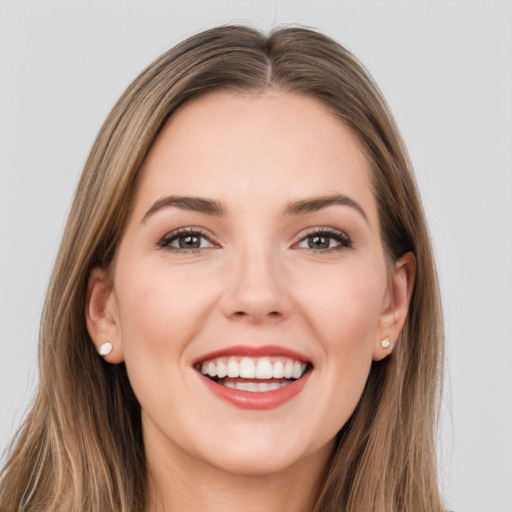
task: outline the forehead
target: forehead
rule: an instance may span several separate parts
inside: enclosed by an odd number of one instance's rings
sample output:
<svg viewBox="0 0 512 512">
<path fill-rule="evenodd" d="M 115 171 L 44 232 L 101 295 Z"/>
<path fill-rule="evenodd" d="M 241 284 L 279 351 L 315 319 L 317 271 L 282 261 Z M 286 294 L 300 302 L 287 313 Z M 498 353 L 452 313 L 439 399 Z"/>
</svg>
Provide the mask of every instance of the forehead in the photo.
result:
<svg viewBox="0 0 512 512">
<path fill-rule="evenodd" d="M 179 109 L 163 128 L 150 151 L 143 166 L 137 201 L 147 203 L 167 194 L 202 195 L 219 200 L 245 202 L 249 197 L 274 198 L 284 201 L 293 201 L 305 196 L 340 193 L 357 197 L 360 202 L 374 201 L 370 183 L 368 161 L 352 131 L 338 119 L 319 100 L 294 93 L 270 90 L 260 94 L 243 94 L 224 91 L 216 91 L 193 100 Z"/>
</svg>

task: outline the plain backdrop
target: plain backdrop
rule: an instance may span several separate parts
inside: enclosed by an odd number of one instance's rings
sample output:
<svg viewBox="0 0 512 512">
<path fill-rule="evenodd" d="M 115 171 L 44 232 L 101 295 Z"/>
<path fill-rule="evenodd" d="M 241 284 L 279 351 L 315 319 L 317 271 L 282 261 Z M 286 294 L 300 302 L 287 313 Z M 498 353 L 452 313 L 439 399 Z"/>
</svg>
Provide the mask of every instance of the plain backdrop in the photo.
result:
<svg viewBox="0 0 512 512">
<path fill-rule="evenodd" d="M 37 336 L 39 317 L 46 287 L 75 184 L 95 136 L 108 111 L 129 82 L 154 58 L 188 35 L 220 23 L 243 21 L 265 29 L 287 22 L 318 28 L 350 48 L 367 65 L 390 103 L 411 154 L 429 220 L 439 266 L 447 327 L 447 376 L 439 443 L 440 470 L 445 500 L 457 512 L 512 512 L 512 503 L 512 239 L 512 3 L 508 1 L 343 1 L 213 0 L 115 2 L 111 1 L 0 1 L 0 451 L 5 448 L 23 416 L 37 382 Z"/>
</svg>

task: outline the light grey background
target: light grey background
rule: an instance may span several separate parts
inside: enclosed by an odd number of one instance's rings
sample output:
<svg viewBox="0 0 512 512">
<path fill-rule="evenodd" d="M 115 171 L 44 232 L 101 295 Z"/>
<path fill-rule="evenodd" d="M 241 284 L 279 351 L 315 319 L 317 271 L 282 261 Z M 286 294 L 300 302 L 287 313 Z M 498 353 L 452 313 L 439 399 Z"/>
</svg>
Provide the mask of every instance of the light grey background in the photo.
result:
<svg viewBox="0 0 512 512">
<path fill-rule="evenodd" d="M 124 88 L 148 63 L 179 40 L 203 28 L 230 21 L 245 20 L 264 29 L 283 23 L 299 23 L 320 29 L 346 45 L 367 65 L 386 95 L 410 150 L 434 239 L 444 297 L 448 345 L 448 373 L 440 435 L 440 471 L 447 503 L 458 512 L 512 512 L 512 269 L 512 3 L 508 1 L 343 1 L 211 0 L 123 2 L 0 1 L 0 451 L 5 448 L 26 409 L 37 380 L 37 329 L 45 290 L 73 190 L 91 144 L 105 116 Z"/>
</svg>

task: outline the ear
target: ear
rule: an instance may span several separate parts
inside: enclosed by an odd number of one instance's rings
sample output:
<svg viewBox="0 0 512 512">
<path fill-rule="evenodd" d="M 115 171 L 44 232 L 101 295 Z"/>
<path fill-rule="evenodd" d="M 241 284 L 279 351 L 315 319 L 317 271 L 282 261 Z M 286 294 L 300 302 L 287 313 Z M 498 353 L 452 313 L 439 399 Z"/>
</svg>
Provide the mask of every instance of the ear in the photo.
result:
<svg viewBox="0 0 512 512">
<path fill-rule="evenodd" d="M 100 268 L 94 268 L 89 278 L 86 299 L 86 309 L 85 313 L 87 328 L 90 336 L 98 352 L 101 346 L 108 341 L 112 344 L 112 351 L 108 354 L 104 356 L 105 360 L 111 363 L 120 363 L 124 358 L 121 343 L 121 337 L 119 317 L 116 298 L 108 272 Z"/>
<path fill-rule="evenodd" d="M 373 355 L 373 360 L 381 360 L 390 354 L 405 323 L 414 286 L 416 271 L 416 260 L 413 252 L 407 252 L 396 262 L 393 274 L 389 281 L 388 290 L 383 305 L 383 310 L 379 320 Z M 389 347 L 383 346 L 382 341 L 389 339 Z"/>
</svg>

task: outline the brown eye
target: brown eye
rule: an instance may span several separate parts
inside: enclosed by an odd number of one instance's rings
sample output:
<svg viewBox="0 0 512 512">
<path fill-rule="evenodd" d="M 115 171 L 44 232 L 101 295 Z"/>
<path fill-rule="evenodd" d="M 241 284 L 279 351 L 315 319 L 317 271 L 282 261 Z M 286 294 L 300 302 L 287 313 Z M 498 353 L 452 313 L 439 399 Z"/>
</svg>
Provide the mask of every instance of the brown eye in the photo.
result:
<svg viewBox="0 0 512 512">
<path fill-rule="evenodd" d="M 301 239 L 297 245 L 299 248 L 313 251 L 326 252 L 340 250 L 351 247 L 352 243 L 351 240 L 347 234 L 341 231 L 332 229 L 327 230 L 323 229 L 308 234 Z"/>
<path fill-rule="evenodd" d="M 326 249 L 330 247 L 331 240 L 329 237 L 322 235 L 314 235 L 307 237 L 307 239 L 308 247 L 312 249 Z"/>
<path fill-rule="evenodd" d="M 160 247 L 180 252 L 195 251 L 207 248 L 212 248 L 215 244 L 204 234 L 197 231 L 188 230 L 184 231 L 180 231 L 169 234 L 159 243 Z"/>
<path fill-rule="evenodd" d="M 195 249 L 200 248 L 201 244 L 201 237 L 197 235 L 183 235 L 177 238 L 179 248 L 186 249 Z"/>
</svg>

